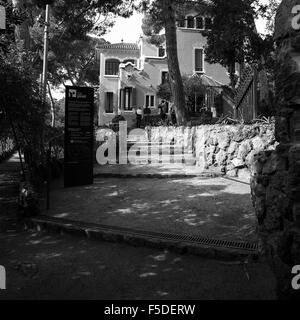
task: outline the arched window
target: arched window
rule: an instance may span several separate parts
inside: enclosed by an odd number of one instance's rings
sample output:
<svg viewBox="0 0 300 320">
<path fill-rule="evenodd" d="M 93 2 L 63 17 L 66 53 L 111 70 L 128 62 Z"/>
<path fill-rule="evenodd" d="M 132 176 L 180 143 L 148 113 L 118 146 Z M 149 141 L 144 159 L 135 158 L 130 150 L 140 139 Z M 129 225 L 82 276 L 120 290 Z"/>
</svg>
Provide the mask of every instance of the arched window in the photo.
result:
<svg viewBox="0 0 300 320">
<path fill-rule="evenodd" d="M 205 17 L 205 29 L 211 29 L 212 27 L 212 18 L 210 17 Z"/>
<path fill-rule="evenodd" d="M 177 19 L 177 23 L 178 27 L 180 27 L 184 28 L 186 23 L 185 16 L 183 15 L 179 15 Z"/>
<path fill-rule="evenodd" d="M 118 75 L 119 71 L 119 67 L 120 61 L 116 59 L 107 59 L 105 63 L 105 75 Z"/>
<path fill-rule="evenodd" d="M 187 19 L 187 28 L 194 28 L 194 17 L 192 16 L 188 16 Z"/>
<path fill-rule="evenodd" d="M 197 17 L 196 20 L 196 28 L 199 29 L 204 29 L 203 17 Z"/>
</svg>

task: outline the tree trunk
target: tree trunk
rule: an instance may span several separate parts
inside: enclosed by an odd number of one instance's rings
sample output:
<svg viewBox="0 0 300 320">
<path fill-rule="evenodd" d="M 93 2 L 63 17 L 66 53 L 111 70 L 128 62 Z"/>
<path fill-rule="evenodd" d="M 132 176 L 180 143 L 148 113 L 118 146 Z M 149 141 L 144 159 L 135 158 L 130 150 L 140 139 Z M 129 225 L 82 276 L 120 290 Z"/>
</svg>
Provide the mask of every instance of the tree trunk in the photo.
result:
<svg viewBox="0 0 300 320">
<path fill-rule="evenodd" d="M 166 39 L 166 48 L 168 64 L 169 74 L 169 78 L 171 86 L 171 90 L 178 124 L 183 125 L 187 122 L 188 116 L 186 108 L 185 97 L 184 89 L 179 66 L 177 50 L 177 44 L 176 25 L 175 12 L 171 0 L 162 1 Z"/>
<path fill-rule="evenodd" d="M 25 20 L 24 22 L 19 25 L 15 25 L 15 36 L 16 42 L 18 45 L 22 45 L 24 49 L 28 49 L 30 48 L 31 40 L 29 30 L 29 25 L 28 21 Z M 25 6 L 24 8 L 25 1 L 23 0 L 12 0 L 13 7 L 15 11 L 24 12 L 25 10 Z"/>
</svg>

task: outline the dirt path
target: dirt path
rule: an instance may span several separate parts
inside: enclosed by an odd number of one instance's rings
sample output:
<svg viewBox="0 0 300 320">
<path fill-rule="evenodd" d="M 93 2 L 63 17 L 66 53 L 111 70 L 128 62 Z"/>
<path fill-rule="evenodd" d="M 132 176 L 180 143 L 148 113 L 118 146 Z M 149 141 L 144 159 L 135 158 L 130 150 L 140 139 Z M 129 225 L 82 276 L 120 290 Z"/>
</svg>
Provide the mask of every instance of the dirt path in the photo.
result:
<svg viewBox="0 0 300 320">
<path fill-rule="evenodd" d="M 145 248 L 137 248 L 125 245 L 83 240 L 77 237 L 40 234 L 29 232 L 15 232 L 12 226 L 7 233 L 0 233 L 0 250 L 1 254 L 0 263 L 6 267 L 7 273 L 7 291 L 0 290 L 0 299 L 131 299 L 137 299 L 141 300 L 150 299 L 174 299 L 178 300 L 187 299 L 274 299 L 274 279 L 269 269 L 266 265 L 258 263 L 251 263 L 244 269 L 242 265 L 229 265 L 193 256 L 173 254 L 173 253 Z"/>
<path fill-rule="evenodd" d="M 65 189 L 60 184 L 51 193 L 51 210 L 45 213 L 58 217 L 102 224 L 120 226 L 145 230 L 167 232 L 196 234 L 220 239 L 241 240 L 256 240 L 256 221 L 254 211 L 250 199 L 250 188 L 247 184 L 221 178 L 198 178 L 171 179 L 167 178 L 162 179 L 150 178 L 102 178 L 96 179 L 94 185 Z"/>
<path fill-rule="evenodd" d="M 196 299 L 274 299 L 274 278 L 268 267 L 261 263 L 249 263 L 245 269 L 242 265 L 232 264 L 232 265 L 188 255 L 180 255 L 168 252 L 145 248 L 137 248 L 125 245 L 84 240 L 76 237 L 22 231 L 15 222 L 17 189 L 15 184 L 19 171 L 17 163 L 0 166 L 0 264 L 6 268 L 7 276 L 7 290 L 0 290 L 0 299 L 137 299 L 141 300 L 152 299 Z M 95 185 L 84 188 L 78 192 L 77 188 L 65 189 L 66 195 L 59 189 L 51 195 L 56 199 L 69 204 L 73 203 L 73 210 L 76 215 L 79 204 L 94 202 L 96 210 L 102 212 L 106 204 L 97 202 L 104 199 L 109 204 L 115 206 L 120 203 L 125 210 L 134 198 L 136 205 L 130 207 L 135 210 L 134 216 L 137 221 L 145 221 L 145 207 L 152 203 L 152 197 L 156 198 L 153 204 L 160 212 L 153 216 L 162 219 L 149 219 L 157 222 L 156 226 L 161 225 L 163 221 L 173 221 L 173 219 L 161 216 L 166 209 L 175 216 L 182 210 L 174 207 L 179 196 L 186 188 L 191 200 L 186 199 L 186 208 L 193 203 L 193 199 L 198 202 L 201 197 L 207 197 L 207 205 L 214 203 L 210 199 L 221 192 L 226 202 L 226 183 L 215 180 L 215 184 L 207 183 L 200 186 L 194 181 L 185 180 L 179 181 L 170 179 L 166 181 L 147 179 L 147 183 L 142 180 L 135 183 L 131 180 L 122 179 L 123 182 L 112 180 L 96 181 Z M 117 222 L 130 220 L 130 214 L 119 210 L 115 207 L 115 215 L 108 213 L 110 217 L 114 216 Z M 193 226 L 193 222 L 199 218 L 191 216 L 186 212 L 187 221 Z M 235 193 L 242 198 L 247 192 L 237 187 Z M 151 186 L 146 195 L 142 189 Z M 165 203 L 164 196 L 171 201 Z"/>
</svg>

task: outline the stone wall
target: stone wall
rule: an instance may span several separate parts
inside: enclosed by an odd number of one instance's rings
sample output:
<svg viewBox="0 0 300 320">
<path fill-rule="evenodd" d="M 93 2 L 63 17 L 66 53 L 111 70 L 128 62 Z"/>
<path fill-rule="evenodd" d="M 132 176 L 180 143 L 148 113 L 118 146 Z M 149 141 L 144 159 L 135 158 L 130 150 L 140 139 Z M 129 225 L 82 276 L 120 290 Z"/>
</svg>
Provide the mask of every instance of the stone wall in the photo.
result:
<svg viewBox="0 0 300 320">
<path fill-rule="evenodd" d="M 195 165 L 200 166 L 204 169 L 216 171 L 233 177 L 250 178 L 250 169 L 255 155 L 264 150 L 274 150 L 276 146 L 273 124 L 256 124 L 252 125 L 204 125 L 193 127 L 152 127 L 150 132 L 152 141 L 158 141 L 162 136 L 165 142 L 169 141 L 175 136 L 178 140 L 183 139 L 183 144 L 188 153 L 193 153 L 195 160 Z"/>
<path fill-rule="evenodd" d="M 275 30 L 275 40 L 277 45 L 275 74 L 276 94 L 276 103 L 277 111 L 275 136 L 278 143 L 274 151 L 262 152 L 257 155 L 253 164 L 251 182 L 253 202 L 258 220 L 261 243 L 267 259 L 272 267 L 277 279 L 277 291 L 279 299 L 300 299 L 300 291 L 292 287 L 292 268 L 300 263 L 300 29 L 296 29 L 291 25 L 294 18 L 292 7 L 300 4 L 300 0 L 283 0 L 276 15 Z"/>
<path fill-rule="evenodd" d="M 300 259 L 300 234 L 299 230 L 300 222 L 299 206 L 295 206 L 297 200 L 299 196 L 299 189 L 300 167 L 295 161 L 295 157 L 299 157 L 295 150 L 290 150 L 278 145 L 275 151 L 260 152 L 256 155 L 251 170 L 251 190 L 252 200 L 257 217 L 262 251 L 263 255 L 269 260 L 277 277 L 278 283 L 278 297 L 286 299 L 296 296 L 297 292 L 291 288 L 291 281 L 292 277 L 291 272 L 293 266 L 299 265 Z M 290 166 L 293 163 L 298 166 L 296 175 L 293 167 Z"/>
</svg>

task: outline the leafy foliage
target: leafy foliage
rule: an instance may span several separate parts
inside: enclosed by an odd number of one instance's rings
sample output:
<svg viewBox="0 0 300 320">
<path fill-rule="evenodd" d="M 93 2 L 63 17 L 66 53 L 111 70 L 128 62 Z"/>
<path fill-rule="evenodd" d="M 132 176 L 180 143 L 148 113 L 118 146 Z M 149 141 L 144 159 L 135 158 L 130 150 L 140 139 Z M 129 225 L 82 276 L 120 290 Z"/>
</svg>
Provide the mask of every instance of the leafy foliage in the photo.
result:
<svg viewBox="0 0 300 320">
<path fill-rule="evenodd" d="M 260 14 L 265 11 L 265 7 L 258 6 L 258 0 L 234 0 L 230 1 L 216 0 L 212 0 L 211 11 L 214 18 L 211 31 L 206 33 L 207 37 L 206 60 L 211 63 L 219 63 L 229 69 L 232 87 L 234 87 L 236 82 L 234 65 L 236 61 L 241 64 L 245 63 L 260 63 L 262 58 L 268 59 L 273 48 L 273 41 L 271 36 L 262 37 L 256 30 L 254 19 Z"/>
<path fill-rule="evenodd" d="M 206 91 L 206 89 L 205 85 L 203 85 L 201 80 L 197 75 L 195 76 L 190 77 L 186 76 L 183 76 L 183 82 L 185 90 L 185 92 L 188 98 L 192 100 L 194 99 L 195 94 L 200 94 L 204 95 Z"/>
<path fill-rule="evenodd" d="M 114 18 L 118 15 L 125 17 L 129 17 L 132 13 L 135 7 L 135 0 L 116 0 L 112 1 L 104 0 L 59 0 L 55 1 L 39 0 L 14 0 L 15 6 L 13 13 L 21 15 L 23 24 L 22 22 L 18 27 L 20 31 L 16 33 L 17 37 L 17 42 L 25 44 L 24 48 L 35 53 L 35 60 L 33 66 L 40 71 L 42 70 L 43 48 L 43 43 L 45 20 L 45 3 L 51 3 L 50 15 L 49 36 L 49 62 L 50 80 L 53 85 L 57 85 L 69 81 L 76 85 L 91 84 L 95 84 L 97 81 L 98 66 L 95 58 L 95 46 L 98 41 L 103 42 L 103 39 L 99 39 L 114 23 Z"/>
<path fill-rule="evenodd" d="M 158 98 L 162 99 L 163 100 L 171 101 L 172 100 L 172 96 L 170 84 L 168 81 L 162 84 L 157 87 L 157 94 Z"/>
<path fill-rule="evenodd" d="M 19 145 L 22 149 L 26 146 L 30 147 L 32 153 L 37 161 L 42 161 L 44 149 L 43 137 L 47 124 L 47 105 L 43 104 L 40 98 L 39 91 L 39 87 L 32 73 L 31 61 L 32 57 L 20 50 L 12 44 L 9 49 L 9 53 L 5 55 L 0 55 L 0 85 L 2 90 L 0 92 L 0 112 L 2 115 L 1 124 L 14 130 L 15 136 Z"/>
<path fill-rule="evenodd" d="M 90 34 L 98 36 L 103 34 L 108 28 L 112 26 L 115 15 L 126 17 L 130 16 L 135 5 L 133 0 L 116 0 L 112 1 L 104 0 L 58 0 L 54 1 L 30 0 L 14 0 L 13 4 L 0 0 L 0 4 L 4 4 L 7 12 L 7 31 L 0 35 L 0 129 L 8 133 L 11 129 L 17 144 L 18 148 L 30 156 L 30 171 L 33 175 L 45 173 L 46 151 L 49 141 L 54 138 L 62 147 L 62 135 L 63 131 L 61 127 L 51 128 L 50 123 L 50 108 L 47 103 L 43 103 L 40 94 L 40 85 L 38 79 L 42 69 L 43 37 L 43 32 L 45 24 L 45 4 L 51 4 L 51 19 L 49 36 L 50 50 L 48 54 L 50 79 L 53 85 L 58 85 L 68 80 L 77 85 L 90 84 L 96 84 L 98 69 L 95 59 L 95 47 L 99 40 L 92 38 Z M 61 116 L 61 108 L 57 113 Z"/>
</svg>

